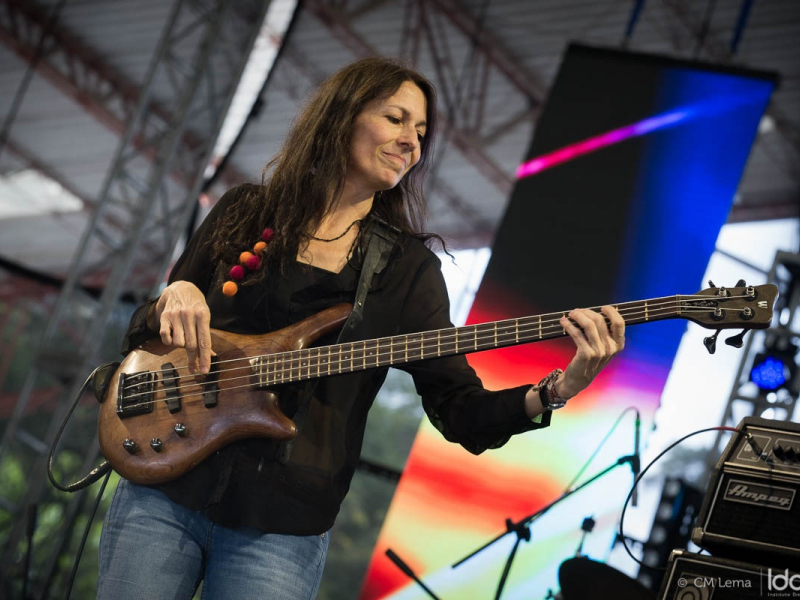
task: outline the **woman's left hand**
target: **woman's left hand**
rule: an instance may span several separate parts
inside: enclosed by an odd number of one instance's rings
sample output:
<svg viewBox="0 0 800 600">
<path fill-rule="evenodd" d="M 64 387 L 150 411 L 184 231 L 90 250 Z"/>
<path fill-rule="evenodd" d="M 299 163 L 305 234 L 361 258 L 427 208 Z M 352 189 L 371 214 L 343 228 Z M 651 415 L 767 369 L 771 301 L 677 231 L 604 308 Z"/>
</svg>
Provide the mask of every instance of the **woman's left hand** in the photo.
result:
<svg viewBox="0 0 800 600">
<path fill-rule="evenodd" d="M 603 306 L 600 313 L 587 309 L 577 309 L 570 312 L 568 316 L 560 319 L 561 324 L 576 345 L 577 351 L 564 372 L 555 383 L 555 391 L 560 398 L 568 399 L 576 395 L 588 386 L 611 359 L 615 355 L 623 349 L 625 344 L 625 322 L 613 306 Z"/>
</svg>

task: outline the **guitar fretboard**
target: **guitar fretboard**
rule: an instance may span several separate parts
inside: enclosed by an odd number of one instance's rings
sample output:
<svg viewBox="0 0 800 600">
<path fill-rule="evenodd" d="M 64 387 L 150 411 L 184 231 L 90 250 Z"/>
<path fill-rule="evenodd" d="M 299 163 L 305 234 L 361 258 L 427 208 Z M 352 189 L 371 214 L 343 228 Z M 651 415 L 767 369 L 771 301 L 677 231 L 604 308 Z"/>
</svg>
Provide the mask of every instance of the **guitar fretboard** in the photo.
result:
<svg viewBox="0 0 800 600">
<path fill-rule="evenodd" d="M 568 312 L 559 312 L 471 325 L 325 346 L 256 357 L 250 360 L 260 386 L 265 387 L 357 371 L 473 352 L 562 337 L 568 335 L 559 321 Z M 628 325 L 679 317 L 690 305 L 684 303 L 682 295 L 616 304 L 615 306 Z M 590 309 L 599 312 L 600 307 Z"/>
</svg>

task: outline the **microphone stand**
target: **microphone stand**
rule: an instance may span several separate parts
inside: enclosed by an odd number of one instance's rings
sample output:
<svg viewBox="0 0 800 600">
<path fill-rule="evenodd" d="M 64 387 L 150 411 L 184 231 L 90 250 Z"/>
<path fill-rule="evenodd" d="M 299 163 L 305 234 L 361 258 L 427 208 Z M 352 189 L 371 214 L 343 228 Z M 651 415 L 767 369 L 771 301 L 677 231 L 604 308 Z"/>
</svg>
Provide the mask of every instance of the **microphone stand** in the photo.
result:
<svg viewBox="0 0 800 600">
<path fill-rule="evenodd" d="M 431 589 L 426 586 L 425 584 L 402 559 L 390 548 L 388 548 L 385 553 L 388 558 L 405 574 L 414 581 L 434 600 L 440 600 Z"/>
<path fill-rule="evenodd" d="M 531 537 L 530 526 L 532 522 L 547 513 L 551 508 L 595 481 L 601 478 L 614 469 L 625 464 L 631 464 L 638 458 L 635 454 L 622 457 L 580 485 L 567 491 L 546 506 L 516 522 L 506 519 L 506 531 L 499 535 L 457 562 L 453 564 L 451 568 L 456 568 L 510 533 L 515 533 L 517 538 L 508 557 L 496 591 L 495 600 L 500 600 L 510 569 L 521 540 L 530 541 Z"/>
</svg>

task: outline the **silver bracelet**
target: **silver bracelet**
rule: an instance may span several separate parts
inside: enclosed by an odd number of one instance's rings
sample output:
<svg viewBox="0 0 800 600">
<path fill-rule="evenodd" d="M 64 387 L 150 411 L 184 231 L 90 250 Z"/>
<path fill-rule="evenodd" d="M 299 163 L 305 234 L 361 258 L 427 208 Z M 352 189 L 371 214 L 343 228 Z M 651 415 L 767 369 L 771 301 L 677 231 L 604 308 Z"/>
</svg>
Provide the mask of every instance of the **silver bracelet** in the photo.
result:
<svg viewBox="0 0 800 600">
<path fill-rule="evenodd" d="M 542 405 L 545 410 L 556 410 L 562 408 L 566 405 L 567 400 L 559 396 L 555 388 L 555 383 L 559 376 L 564 373 L 562 369 L 555 369 L 546 376 L 535 386 L 539 394 Z"/>
</svg>

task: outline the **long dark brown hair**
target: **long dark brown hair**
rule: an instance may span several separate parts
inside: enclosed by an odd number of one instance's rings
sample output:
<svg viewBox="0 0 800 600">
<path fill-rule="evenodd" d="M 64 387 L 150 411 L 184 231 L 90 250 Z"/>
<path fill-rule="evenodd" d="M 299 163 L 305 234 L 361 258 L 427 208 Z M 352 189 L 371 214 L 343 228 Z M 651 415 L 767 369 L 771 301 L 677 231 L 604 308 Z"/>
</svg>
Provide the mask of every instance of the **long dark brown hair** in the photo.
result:
<svg viewBox="0 0 800 600">
<path fill-rule="evenodd" d="M 433 85 L 423 76 L 396 60 L 376 57 L 360 60 L 345 67 L 324 81 L 296 118 L 278 154 L 266 164 L 262 177 L 262 186 L 255 186 L 228 210 L 212 236 L 212 252 L 215 260 L 227 264 L 236 264 L 240 253 L 251 248 L 265 227 L 272 227 L 276 233 L 263 256 L 267 269 L 263 269 L 247 282 L 257 281 L 276 268 L 282 271 L 293 261 L 308 232 L 314 231 L 339 197 L 343 189 L 348 166 L 354 119 L 371 100 L 392 96 L 406 80 L 416 84 L 425 95 L 427 127 L 419 161 L 394 188 L 376 194 L 370 214 L 409 234 L 417 236 L 422 234 L 427 211 L 422 185 L 433 153 L 432 144 L 436 130 L 436 94 Z"/>
</svg>

